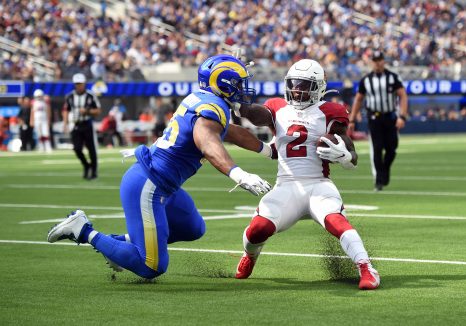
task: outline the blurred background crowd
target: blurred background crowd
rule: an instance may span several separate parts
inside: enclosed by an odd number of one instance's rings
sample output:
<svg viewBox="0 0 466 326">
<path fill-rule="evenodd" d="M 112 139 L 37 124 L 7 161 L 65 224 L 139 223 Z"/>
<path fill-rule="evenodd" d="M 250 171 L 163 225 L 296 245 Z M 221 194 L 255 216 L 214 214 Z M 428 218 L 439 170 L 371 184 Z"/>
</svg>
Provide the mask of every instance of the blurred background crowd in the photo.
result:
<svg viewBox="0 0 466 326">
<path fill-rule="evenodd" d="M 288 66 L 293 62 L 302 58 L 313 58 L 321 62 L 334 78 L 358 78 L 370 61 L 371 50 L 378 47 L 393 66 L 429 66 L 428 78 L 435 78 L 452 72 L 457 75 L 464 74 L 466 41 L 466 10 L 460 1 L 450 0 L 439 1 L 393 0 L 370 1 L 366 0 L 318 1 L 297 0 L 293 1 L 266 0 L 210 1 L 195 0 L 185 1 L 160 0 L 124 1 L 93 1 L 99 4 L 97 11 L 81 5 L 79 1 L 37 0 L 0 0 L 0 33 L 5 39 L 17 43 L 56 65 L 53 80 L 68 80 L 76 71 L 84 72 L 88 78 L 110 81 L 145 79 L 139 69 L 144 66 L 168 62 L 178 62 L 185 66 L 196 66 L 207 57 L 234 46 L 247 49 L 246 56 L 265 66 Z M 13 54 L 3 51 L 0 69 L 0 78 L 31 80 L 44 78 L 33 67 L 26 52 Z"/>
<path fill-rule="evenodd" d="M 372 52 L 377 49 L 383 52 L 389 67 L 397 71 L 404 80 L 427 79 L 458 81 L 466 79 L 466 3 L 461 0 L 339 0 L 292 0 L 237 0 L 233 1 L 197 0 L 79 0 L 75 1 L 41 0 L 0 0 L 0 80 L 14 80 L 36 82 L 69 81 L 74 74 L 83 73 L 90 82 L 161 81 L 164 77 L 175 78 L 175 73 L 156 78 L 159 73 L 176 65 L 185 74 L 179 79 L 168 79 L 172 81 L 186 80 L 186 76 L 197 79 L 196 67 L 208 57 L 220 53 L 232 53 L 239 48 L 243 49 L 243 58 L 255 61 L 256 68 L 274 72 L 273 79 L 256 72 L 255 80 L 282 80 L 287 69 L 293 62 L 303 58 L 313 58 L 324 66 L 329 80 L 349 82 L 349 96 L 342 100 L 350 107 L 354 92 L 351 82 L 359 80 L 371 67 Z M 146 141 L 160 136 L 166 122 L 176 108 L 179 98 L 157 98 L 151 97 L 138 102 L 131 100 L 110 98 L 102 99 L 103 113 L 98 122 L 101 144 L 107 146 L 130 144 L 140 137 Z M 410 121 L 466 121 L 466 97 L 459 103 L 457 97 L 426 97 L 410 107 Z M 0 117 L 0 149 L 3 140 L 11 138 L 11 126 L 22 125 L 25 119 Z M 52 113 L 51 124 L 60 123 L 63 98 L 51 98 Z M 22 112 L 28 109 L 27 98 L 14 100 Z M 13 105 L 11 98 L 0 105 Z M 158 71 L 153 67 L 164 67 Z"/>
</svg>

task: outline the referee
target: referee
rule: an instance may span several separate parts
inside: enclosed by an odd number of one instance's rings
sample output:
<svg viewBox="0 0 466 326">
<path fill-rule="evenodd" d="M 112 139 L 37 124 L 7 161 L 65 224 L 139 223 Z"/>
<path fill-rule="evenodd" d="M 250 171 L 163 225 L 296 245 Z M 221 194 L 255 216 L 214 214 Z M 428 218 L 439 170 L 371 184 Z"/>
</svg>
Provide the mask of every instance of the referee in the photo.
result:
<svg viewBox="0 0 466 326">
<path fill-rule="evenodd" d="M 371 156 L 372 170 L 375 180 L 375 191 L 380 191 L 389 184 L 390 176 L 390 168 L 396 156 L 396 149 L 398 145 L 398 130 L 404 127 L 406 122 L 408 106 L 407 94 L 400 78 L 397 74 L 385 68 L 385 62 L 383 53 L 379 51 L 375 51 L 372 56 L 373 64 L 373 71 L 363 77 L 359 83 L 359 88 L 354 100 L 349 120 L 349 130 L 354 131 L 356 118 L 361 108 L 364 97 L 367 112 L 370 135 L 370 140 L 372 144 Z"/>
<path fill-rule="evenodd" d="M 66 95 L 63 111 L 64 132 L 68 134 L 68 122 L 71 121 L 74 126 L 71 132 L 71 138 L 76 155 L 82 163 L 84 169 L 83 178 L 89 180 L 97 178 L 97 163 L 96 140 L 93 124 L 93 118 L 98 116 L 101 110 L 99 101 L 95 95 L 86 89 L 86 78 L 82 73 L 74 74 L 72 79 L 75 89 L 70 93 Z M 83 153 L 83 144 L 88 149 L 90 160 L 90 164 Z"/>
</svg>

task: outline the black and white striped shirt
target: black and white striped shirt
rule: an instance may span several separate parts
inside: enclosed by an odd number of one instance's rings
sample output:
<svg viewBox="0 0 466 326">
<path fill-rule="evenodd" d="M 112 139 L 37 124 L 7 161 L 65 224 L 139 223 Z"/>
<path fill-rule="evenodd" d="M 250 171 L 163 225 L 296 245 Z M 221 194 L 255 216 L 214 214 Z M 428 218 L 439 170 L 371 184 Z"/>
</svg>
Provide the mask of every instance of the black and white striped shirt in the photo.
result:
<svg viewBox="0 0 466 326">
<path fill-rule="evenodd" d="M 365 96 L 366 109 L 371 112 L 375 112 L 388 113 L 397 111 L 397 98 L 396 91 L 403 87 L 402 81 L 399 75 L 387 69 L 386 69 L 381 73 L 372 72 L 363 77 L 360 82 L 358 92 Z"/>
<path fill-rule="evenodd" d="M 92 116 L 89 114 L 80 114 L 80 108 L 91 109 L 100 108 L 100 103 L 96 95 L 87 90 L 83 93 L 79 94 L 74 91 L 66 95 L 65 100 L 64 109 L 71 113 L 72 115 L 71 119 L 75 124 L 78 123 L 91 120 Z"/>
</svg>

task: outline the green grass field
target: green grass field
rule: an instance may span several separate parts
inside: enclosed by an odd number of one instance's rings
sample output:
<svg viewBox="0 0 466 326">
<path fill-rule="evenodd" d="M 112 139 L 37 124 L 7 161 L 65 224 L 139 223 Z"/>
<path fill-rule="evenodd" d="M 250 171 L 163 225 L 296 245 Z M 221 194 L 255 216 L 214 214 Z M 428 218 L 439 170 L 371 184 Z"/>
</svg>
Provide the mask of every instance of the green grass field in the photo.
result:
<svg viewBox="0 0 466 326">
<path fill-rule="evenodd" d="M 403 136 L 392 172 L 392 183 L 380 193 L 374 193 L 370 169 L 368 142 L 355 143 L 360 155 L 358 170 L 346 171 L 337 166 L 332 169 L 333 179 L 341 191 L 350 220 L 360 233 L 381 276 L 382 285 L 377 291 L 359 291 L 357 273 L 348 260 L 329 257 L 323 255 L 342 255 L 337 240 L 328 236 L 320 226 L 309 220 L 303 220 L 286 232 L 276 235 L 269 240 L 251 278 L 237 281 L 233 277 L 242 249 L 242 233 L 259 199 L 240 189 L 228 194 L 234 183 L 207 165 L 185 184 L 207 222 L 207 234 L 198 241 L 170 245 L 170 265 L 167 273 L 153 282 L 146 282 L 126 270 L 113 278 L 102 256 L 87 246 L 77 246 L 70 242 L 47 244 L 46 235 L 50 227 L 76 207 L 84 209 L 98 230 L 107 233 L 125 233 L 125 225 L 119 200 L 120 177 L 131 162 L 122 163 L 116 150 L 101 150 L 100 155 L 100 174 L 98 180 L 89 182 L 81 179 L 81 167 L 71 151 L 57 151 L 51 155 L 29 154 L 0 154 L 0 325 L 110 325 L 375 325 L 466 325 L 466 135 L 440 136 Z M 276 163 L 247 152 L 229 147 L 234 158 L 242 168 L 274 181 Z"/>
</svg>

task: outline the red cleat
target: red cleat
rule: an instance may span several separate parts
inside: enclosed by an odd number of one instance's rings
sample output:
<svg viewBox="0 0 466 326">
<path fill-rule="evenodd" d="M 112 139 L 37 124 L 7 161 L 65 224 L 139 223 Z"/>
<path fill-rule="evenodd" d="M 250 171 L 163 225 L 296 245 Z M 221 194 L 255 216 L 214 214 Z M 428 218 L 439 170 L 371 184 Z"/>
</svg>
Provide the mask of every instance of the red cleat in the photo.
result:
<svg viewBox="0 0 466 326">
<path fill-rule="evenodd" d="M 372 290 L 378 288 L 380 284 L 380 277 L 378 273 L 372 266 L 370 262 L 366 261 L 361 261 L 357 263 L 357 267 L 359 271 L 360 279 L 359 285 L 359 289 L 364 290 Z"/>
<path fill-rule="evenodd" d="M 255 260 L 254 260 L 249 256 L 245 253 L 244 253 L 237 267 L 237 271 L 235 277 L 235 278 L 240 279 L 244 279 L 248 278 L 251 274 L 253 270 L 255 264 Z"/>
</svg>

